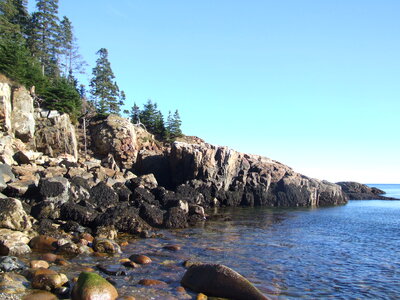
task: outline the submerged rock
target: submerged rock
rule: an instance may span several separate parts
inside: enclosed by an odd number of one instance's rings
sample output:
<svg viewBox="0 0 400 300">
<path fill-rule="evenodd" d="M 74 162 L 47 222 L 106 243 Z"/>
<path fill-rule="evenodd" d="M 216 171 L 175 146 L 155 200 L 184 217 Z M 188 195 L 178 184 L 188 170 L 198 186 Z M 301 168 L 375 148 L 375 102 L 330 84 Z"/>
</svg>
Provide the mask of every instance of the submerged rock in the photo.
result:
<svg viewBox="0 0 400 300">
<path fill-rule="evenodd" d="M 24 269 L 28 266 L 26 264 L 21 261 L 16 257 L 10 256 L 3 256 L 5 257 L 0 257 L 0 271 L 4 272 L 8 272 L 20 270 Z"/>
<path fill-rule="evenodd" d="M 238 273 L 231 269 L 223 265 L 215 264 L 197 264 L 191 266 L 184 275 L 181 281 L 182 286 L 190 289 L 196 292 L 203 293 L 209 296 L 219 297 L 240 300 L 246 300 L 250 299 L 255 300 L 264 300 L 269 299 L 246 279 Z"/>
<path fill-rule="evenodd" d="M 82 272 L 79 276 L 78 280 L 74 287 L 72 291 L 71 298 L 73 300 L 91 300 L 96 299 L 109 300 L 113 300 L 118 297 L 118 293 L 114 286 L 105 279 L 99 275 L 95 273 L 86 272 Z"/>
</svg>

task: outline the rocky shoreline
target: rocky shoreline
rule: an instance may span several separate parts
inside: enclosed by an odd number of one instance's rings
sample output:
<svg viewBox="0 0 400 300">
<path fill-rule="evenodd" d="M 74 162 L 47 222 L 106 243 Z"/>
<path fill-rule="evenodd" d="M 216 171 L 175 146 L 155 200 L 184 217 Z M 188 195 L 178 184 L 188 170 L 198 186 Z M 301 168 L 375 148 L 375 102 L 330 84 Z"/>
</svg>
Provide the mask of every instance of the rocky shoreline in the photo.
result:
<svg viewBox="0 0 400 300">
<path fill-rule="evenodd" d="M 170 144 L 161 143 L 143 129 L 116 115 L 104 117 L 94 116 L 77 125 L 72 124 L 68 115 L 35 107 L 33 98 L 25 88 L 12 86 L 8 81 L 0 82 L 0 253 L 9 265 L 20 264 L 18 257 L 31 256 L 44 251 L 49 253 L 38 257 L 40 262 L 27 261 L 24 266 L 12 270 L 5 268 L 1 278 L 4 288 L 17 281 L 34 288 L 53 292 L 62 298 L 69 297 L 73 280 L 57 271 L 66 263 L 62 256 L 69 257 L 91 255 L 120 255 L 123 244 L 115 242 L 122 233 L 144 238 L 158 237 L 157 228 L 176 229 L 198 224 L 207 220 L 206 210 L 210 208 L 248 206 L 287 207 L 310 207 L 345 204 L 349 198 L 340 185 L 309 178 L 293 171 L 290 167 L 265 157 L 240 153 L 231 149 L 208 144 L 198 138 L 188 137 Z M 77 280 L 84 286 L 86 281 L 103 281 L 87 273 Z M 122 262 L 126 268 L 134 268 L 141 263 L 132 258 Z M 28 299 L 56 299 L 52 295 L 37 297 Z M 44 272 L 49 263 L 55 269 Z M 109 270 L 105 267 L 98 271 L 108 274 Z M 115 293 L 111 291 L 108 299 L 114 299 Z M 74 295 L 80 294 L 83 289 L 74 290 Z M 72 299 L 86 299 L 83 295 Z"/>
</svg>

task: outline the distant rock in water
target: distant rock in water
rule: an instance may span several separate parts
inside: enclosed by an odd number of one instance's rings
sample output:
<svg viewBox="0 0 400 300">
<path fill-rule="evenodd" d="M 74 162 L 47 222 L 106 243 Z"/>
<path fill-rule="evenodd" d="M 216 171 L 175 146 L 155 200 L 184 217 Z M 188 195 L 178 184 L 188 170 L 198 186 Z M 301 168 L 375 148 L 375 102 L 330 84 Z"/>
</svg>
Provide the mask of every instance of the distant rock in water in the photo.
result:
<svg viewBox="0 0 400 300">
<path fill-rule="evenodd" d="M 375 187 L 370 187 L 364 184 L 359 183 L 355 182 L 337 182 L 336 184 L 342 187 L 342 190 L 346 196 L 349 200 L 400 200 L 392 197 L 388 197 L 382 196 L 385 192 Z"/>
</svg>

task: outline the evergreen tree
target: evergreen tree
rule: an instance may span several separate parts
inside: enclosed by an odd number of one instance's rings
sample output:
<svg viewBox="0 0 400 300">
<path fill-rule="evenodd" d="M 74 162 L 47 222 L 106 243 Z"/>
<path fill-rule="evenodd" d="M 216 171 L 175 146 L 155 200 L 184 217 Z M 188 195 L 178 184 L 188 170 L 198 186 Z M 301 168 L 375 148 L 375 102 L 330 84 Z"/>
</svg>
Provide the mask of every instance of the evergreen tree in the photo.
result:
<svg viewBox="0 0 400 300">
<path fill-rule="evenodd" d="M 84 73 L 84 69 L 87 64 L 79 53 L 77 44 L 76 39 L 73 33 L 73 27 L 71 22 L 65 15 L 60 23 L 59 37 L 58 38 L 60 42 L 60 66 L 61 72 L 64 77 L 69 77 L 73 76 L 77 73 Z"/>
<path fill-rule="evenodd" d="M 147 131 L 154 133 L 155 127 L 155 122 L 157 111 L 157 105 L 156 103 L 152 104 L 154 103 L 149 99 L 145 105 L 143 106 L 143 110 L 141 111 L 139 116 L 140 118 L 141 123 L 146 127 Z"/>
<path fill-rule="evenodd" d="M 59 75 L 58 62 L 59 46 L 59 26 L 58 24 L 59 20 L 57 15 L 58 13 L 58 0 L 37 0 L 36 6 L 37 10 L 32 16 L 29 33 L 30 36 L 29 43 L 32 53 L 38 58 L 42 65 L 42 73 L 53 77 Z"/>
<path fill-rule="evenodd" d="M 181 137 L 183 135 L 180 126 L 181 128 L 181 121 L 180 116 L 178 111 L 177 109 L 173 115 L 169 112 L 167 120 L 167 124 L 166 128 L 168 139 L 172 139 L 173 140 L 177 138 L 177 137 Z"/>
<path fill-rule="evenodd" d="M 135 105 L 137 104 L 135 102 L 131 109 L 130 114 L 130 119 L 133 124 L 138 124 L 140 121 L 140 114 L 141 112 L 139 106 Z"/>
<path fill-rule="evenodd" d="M 25 37 L 25 35 L 29 19 L 29 14 L 26 7 L 26 0 L 0 0 L 0 29 L 1 35 L 0 39 L 20 39 L 21 37 Z"/>
<path fill-rule="evenodd" d="M 53 81 L 50 86 L 42 95 L 45 100 L 45 104 L 47 108 L 56 110 L 67 113 L 74 119 L 76 119 L 80 113 L 82 102 L 80 95 L 76 88 L 65 78 L 58 78 Z"/>
<path fill-rule="evenodd" d="M 94 104 L 98 112 L 102 114 L 119 112 L 120 108 L 119 99 L 119 89 L 117 85 L 114 80 L 115 77 L 108 59 L 108 52 L 106 48 L 101 48 L 97 53 L 99 57 L 96 62 L 96 65 L 92 72 L 93 77 L 90 83 L 91 91 L 92 96 Z"/>
</svg>

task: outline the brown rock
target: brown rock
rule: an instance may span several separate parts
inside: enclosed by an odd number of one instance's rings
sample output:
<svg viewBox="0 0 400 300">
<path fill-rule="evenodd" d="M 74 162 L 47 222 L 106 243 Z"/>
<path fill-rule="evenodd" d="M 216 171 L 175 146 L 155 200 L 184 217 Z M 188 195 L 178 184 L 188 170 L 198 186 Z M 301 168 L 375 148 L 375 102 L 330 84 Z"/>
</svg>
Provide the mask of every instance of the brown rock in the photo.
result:
<svg viewBox="0 0 400 300">
<path fill-rule="evenodd" d="M 58 297 L 55 295 L 49 292 L 45 291 L 36 291 L 23 297 L 22 300 L 58 300 Z"/>
<path fill-rule="evenodd" d="M 177 251 L 181 250 L 181 246 L 177 245 L 167 245 L 163 247 L 164 249 L 172 251 Z"/>
<path fill-rule="evenodd" d="M 159 280 L 149 279 L 143 279 L 138 282 L 138 283 L 145 286 L 164 285 L 162 286 L 164 286 L 168 284 L 164 282 Z"/>
<path fill-rule="evenodd" d="M 57 273 L 55 274 L 40 274 L 36 275 L 32 278 L 31 283 L 33 288 L 38 289 L 46 290 L 50 291 L 56 288 L 58 288 L 62 286 L 69 281 L 65 274 Z"/>
<path fill-rule="evenodd" d="M 208 298 L 205 294 L 201 293 L 200 293 L 196 296 L 196 300 L 207 300 Z"/>
<path fill-rule="evenodd" d="M 58 259 L 62 258 L 62 256 L 51 253 L 46 253 L 41 256 L 42 259 L 48 262 L 54 262 Z"/>
<path fill-rule="evenodd" d="M 52 251 L 57 249 L 57 239 L 56 239 L 52 237 L 43 235 L 40 235 L 35 237 L 30 241 L 29 245 L 32 249 L 39 250 L 50 250 Z"/>
<path fill-rule="evenodd" d="M 153 261 L 150 258 L 144 255 L 143 255 L 134 254 L 129 257 L 130 260 L 138 264 L 149 264 Z"/>
<path fill-rule="evenodd" d="M 45 269 L 49 268 L 49 265 L 47 261 L 43 260 L 34 260 L 30 261 L 30 267 L 33 268 L 45 268 Z"/>
<path fill-rule="evenodd" d="M 180 286 L 176 288 L 176 291 L 180 293 L 186 293 L 186 291 L 184 287 Z"/>
</svg>

